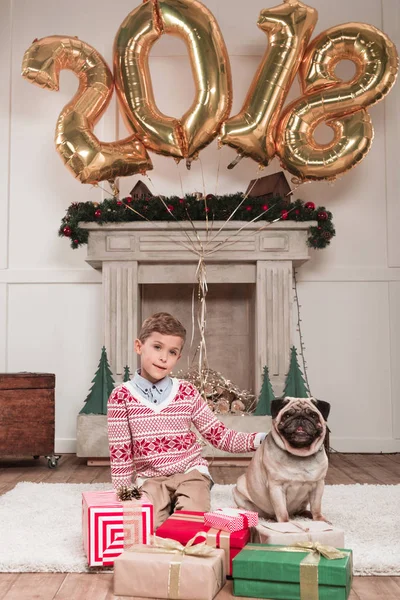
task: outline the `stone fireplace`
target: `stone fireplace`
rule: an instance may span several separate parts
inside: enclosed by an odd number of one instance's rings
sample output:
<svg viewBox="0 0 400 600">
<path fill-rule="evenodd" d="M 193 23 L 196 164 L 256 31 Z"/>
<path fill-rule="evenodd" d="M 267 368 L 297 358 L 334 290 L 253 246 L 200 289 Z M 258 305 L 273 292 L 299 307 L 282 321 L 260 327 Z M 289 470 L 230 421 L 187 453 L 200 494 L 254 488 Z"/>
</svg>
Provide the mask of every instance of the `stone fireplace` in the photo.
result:
<svg viewBox="0 0 400 600">
<path fill-rule="evenodd" d="M 102 271 L 104 322 L 104 341 L 111 367 L 117 381 L 122 379 L 124 366 L 128 365 L 132 374 L 137 366 L 133 345 L 143 318 L 159 310 L 170 312 L 183 322 L 188 331 L 188 340 L 179 367 L 184 370 L 192 363 L 198 341 L 197 320 L 194 324 L 194 339 L 191 344 L 193 303 L 195 315 L 197 308 L 196 270 L 199 256 L 187 248 L 208 242 L 207 249 L 212 252 L 205 258 L 208 284 L 206 338 L 209 367 L 222 373 L 244 389 L 249 389 L 258 394 L 261 384 L 263 366 L 268 365 L 272 385 L 276 394 L 282 393 L 289 360 L 289 353 L 292 342 L 292 283 L 293 269 L 309 259 L 309 249 L 306 243 L 310 223 L 278 222 L 264 227 L 259 223 L 227 222 L 218 236 L 213 239 L 224 222 L 214 222 L 212 229 L 203 221 L 195 223 L 196 234 L 190 222 L 141 222 L 106 224 L 84 223 L 83 227 L 89 231 L 87 262 L 94 268 Z M 218 246 L 224 240 L 230 240 L 224 245 Z"/>
</svg>

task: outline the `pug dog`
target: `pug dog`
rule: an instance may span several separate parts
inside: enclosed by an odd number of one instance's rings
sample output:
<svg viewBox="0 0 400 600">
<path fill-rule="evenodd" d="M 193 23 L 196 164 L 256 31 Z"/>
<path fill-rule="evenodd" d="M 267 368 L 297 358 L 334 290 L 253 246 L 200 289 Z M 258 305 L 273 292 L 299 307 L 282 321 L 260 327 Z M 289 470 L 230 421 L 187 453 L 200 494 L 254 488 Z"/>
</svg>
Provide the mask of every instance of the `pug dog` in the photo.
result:
<svg viewBox="0 0 400 600">
<path fill-rule="evenodd" d="M 321 505 L 324 487 L 324 482 L 328 467 L 328 460 L 323 444 L 326 432 L 326 422 L 330 409 L 329 403 L 311 398 L 300 398 L 287 397 L 271 401 L 272 428 L 255 453 L 246 472 L 238 478 L 233 494 L 238 507 L 258 512 L 261 517 L 286 522 L 294 515 L 310 517 L 314 520 L 326 521 L 321 511 Z"/>
</svg>

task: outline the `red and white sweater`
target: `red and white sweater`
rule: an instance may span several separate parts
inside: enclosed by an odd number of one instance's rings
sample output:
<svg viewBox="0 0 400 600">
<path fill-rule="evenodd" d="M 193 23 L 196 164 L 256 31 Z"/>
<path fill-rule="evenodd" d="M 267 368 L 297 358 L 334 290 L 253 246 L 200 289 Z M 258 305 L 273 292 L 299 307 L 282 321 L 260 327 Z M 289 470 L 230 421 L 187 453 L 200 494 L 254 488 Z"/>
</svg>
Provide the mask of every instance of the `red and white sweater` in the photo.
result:
<svg viewBox="0 0 400 600">
<path fill-rule="evenodd" d="M 132 477 L 143 478 L 172 475 L 176 473 L 184 473 L 193 468 L 202 467 L 201 470 L 207 471 L 208 462 L 201 456 L 202 446 L 197 440 L 196 433 L 191 430 L 192 423 L 206 440 L 219 449 L 231 452 L 248 452 L 254 450 L 261 442 L 264 434 L 238 432 L 227 428 L 215 416 L 192 384 L 183 380 L 174 379 L 170 396 L 158 406 L 143 397 L 127 382 L 115 388 L 108 399 L 108 433 L 110 452 L 112 483 L 115 489 L 132 484 Z"/>
</svg>

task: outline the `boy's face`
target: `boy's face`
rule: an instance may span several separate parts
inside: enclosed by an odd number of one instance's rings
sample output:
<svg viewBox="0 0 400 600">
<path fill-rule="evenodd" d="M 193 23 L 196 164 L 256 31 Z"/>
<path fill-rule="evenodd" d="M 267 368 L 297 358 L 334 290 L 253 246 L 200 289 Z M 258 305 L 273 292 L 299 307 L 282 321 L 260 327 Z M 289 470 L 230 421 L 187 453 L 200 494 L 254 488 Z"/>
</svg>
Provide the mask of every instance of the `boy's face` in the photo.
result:
<svg viewBox="0 0 400 600">
<path fill-rule="evenodd" d="M 138 339 L 135 340 L 135 350 L 137 354 L 141 356 L 141 376 L 154 383 L 160 380 L 169 374 L 176 364 L 180 357 L 183 344 L 182 338 L 178 336 L 168 335 L 153 332 L 143 343 Z"/>
</svg>

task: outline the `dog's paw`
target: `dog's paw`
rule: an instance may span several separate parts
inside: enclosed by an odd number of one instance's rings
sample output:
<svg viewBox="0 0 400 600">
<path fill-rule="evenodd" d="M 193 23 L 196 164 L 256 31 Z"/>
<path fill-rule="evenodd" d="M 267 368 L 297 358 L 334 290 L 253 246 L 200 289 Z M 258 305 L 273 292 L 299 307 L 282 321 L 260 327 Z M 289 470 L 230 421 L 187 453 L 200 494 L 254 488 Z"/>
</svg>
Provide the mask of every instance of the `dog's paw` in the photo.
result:
<svg viewBox="0 0 400 600">
<path fill-rule="evenodd" d="M 312 515 L 314 516 L 312 517 L 314 521 L 320 521 L 325 522 L 331 525 L 332 524 L 324 515 L 320 514 L 316 515 Z"/>
</svg>

